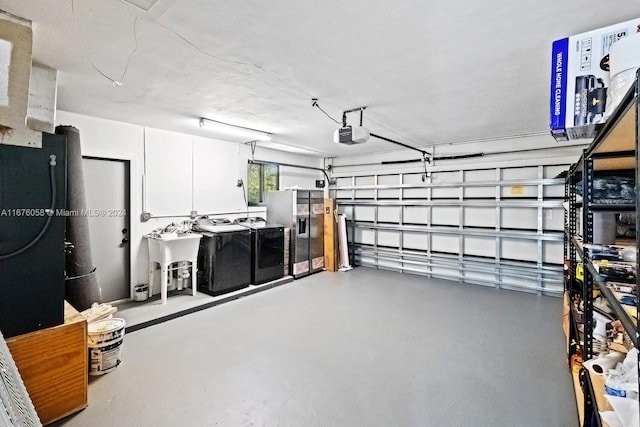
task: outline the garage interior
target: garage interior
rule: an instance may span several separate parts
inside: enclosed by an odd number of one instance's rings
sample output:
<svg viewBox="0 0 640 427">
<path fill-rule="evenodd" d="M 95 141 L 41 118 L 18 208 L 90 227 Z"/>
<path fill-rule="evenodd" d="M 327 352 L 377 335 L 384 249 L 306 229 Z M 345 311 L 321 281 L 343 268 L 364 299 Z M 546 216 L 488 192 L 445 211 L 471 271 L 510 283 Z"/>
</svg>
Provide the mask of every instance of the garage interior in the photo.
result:
<svg viewBox="0 0 640 427">
<path fill-rule="evenodd" d="M 1 393 L 0 425 L 248 425 L 638 426 L 637 283 L 638 141 L 636 64 L 627 68 L 617 107 L 612 107 L 612 82 L 604 114 L 602 80 L 589 80 L 589 124 L 554 128 L 554 91 L 558 67 L 571 67 L 556 56 L 557 41 L 568 40 L 566 51 L 586 62 L 584 46 L 570 37 L 602 29 L 602 49 L 636 40 L 640 27 L 631 0 L 611 4 L 555 2 L 486 3 L 296 2 L 215 2 L 200 0 L 66 0 L 58 2 L 0 0 L 0 323 L 8 372 L 14 369 L 33 424 L 19 424 L 9 398 Z"/>
</svg>

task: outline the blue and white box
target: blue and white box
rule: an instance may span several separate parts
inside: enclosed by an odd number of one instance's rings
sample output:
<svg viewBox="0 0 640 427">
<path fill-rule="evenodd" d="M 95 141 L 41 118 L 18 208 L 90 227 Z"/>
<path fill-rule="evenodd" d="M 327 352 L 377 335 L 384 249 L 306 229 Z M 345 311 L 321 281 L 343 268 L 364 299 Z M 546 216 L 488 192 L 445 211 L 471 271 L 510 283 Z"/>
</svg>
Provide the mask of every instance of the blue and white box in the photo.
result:
<svg viewBox="0 0 640 427">
<path fill-rule="evenodd" d="M 636 32 L 640 32 L 640 18 L 638 18 L 554 41 L 552 47 L 550 94 L 550 131 L 557 141 L 562 141 L 594 137 L 597 125 L 605 122 L 604 112 L 606 107 L 607 89 L 609 85 L 609 53 L 611 45 L 622 38 Z"/>
</svg>

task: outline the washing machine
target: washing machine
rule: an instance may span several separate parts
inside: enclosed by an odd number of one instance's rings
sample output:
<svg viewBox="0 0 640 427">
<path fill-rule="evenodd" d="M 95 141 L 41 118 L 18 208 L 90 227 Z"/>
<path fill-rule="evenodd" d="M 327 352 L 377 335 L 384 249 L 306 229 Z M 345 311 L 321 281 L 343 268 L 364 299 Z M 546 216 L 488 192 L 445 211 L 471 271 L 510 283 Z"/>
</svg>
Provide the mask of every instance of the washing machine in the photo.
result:
<svg viewBox="0 0 640 427">
<path fill-rule="evenodd" d="M 251 230 L 251 246 L 252 250 L 251 267 L 251 284 L 260 284 L 278 279 L 284 277 L 284 257 L 285 249 L 284 226 L 279 224 L 269 223 L 265 219 L 258 217 L 250 217 L 246 218 L 238 218 L 233 222 L 244 226 Z"/>
<path fill-rule="evenodd" d="M 249 285 L 251 281 L 251 230 L 238 224 L 231 224 L 229 220 L 200 218 L 195 221 L 192 230 L 202 235 L 199 247 L 197 265 L 198 290 L 205 293 L 215 296 L 243 288 Z"/>
</svg>

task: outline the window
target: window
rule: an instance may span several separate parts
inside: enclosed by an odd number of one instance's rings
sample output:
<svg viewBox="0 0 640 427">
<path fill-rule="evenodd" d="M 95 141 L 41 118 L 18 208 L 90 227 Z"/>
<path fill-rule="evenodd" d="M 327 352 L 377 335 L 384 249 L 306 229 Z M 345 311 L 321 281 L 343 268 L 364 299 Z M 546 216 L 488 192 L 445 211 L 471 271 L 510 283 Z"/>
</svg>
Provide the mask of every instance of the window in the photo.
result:
<svg viewBox="0 0 640 427">
<path fill-rule="evenodd" d="M 249 163 L 247 171 L 248 199 L 248 204 L 258 204 L 264 202 L 266 193 L 270 191 L 277 191 L 279 188 L 279 167 L 275 164 L 263 164 Z"/>
</svg>

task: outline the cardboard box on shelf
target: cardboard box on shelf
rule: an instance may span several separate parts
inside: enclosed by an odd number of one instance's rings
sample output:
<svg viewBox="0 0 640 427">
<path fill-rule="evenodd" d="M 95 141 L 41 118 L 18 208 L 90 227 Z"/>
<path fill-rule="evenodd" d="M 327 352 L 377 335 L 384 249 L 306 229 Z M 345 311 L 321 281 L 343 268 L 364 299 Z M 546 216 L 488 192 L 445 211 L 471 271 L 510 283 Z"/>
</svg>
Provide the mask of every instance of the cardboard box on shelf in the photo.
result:
<svg viewBox="0 0 640 427">
<path fill-rule="evenodd" d="M 605 122 L 604 114 L 606 106 L 607 89 L 609 85 L 609 53 L 611 45 L 622 38 L 640 31 L 640 18 L 627 21 L 554 41 L 552 47 L 550 98 L 550 131 L 557 141 L 562 141 L 595 137 L 596 126 Z"/>
<path fill-rule="evenodd" d="M 597 406 L 599 411 L 608 411 L 612 409 L 605 397 L 605 387 L 604 389 L 605 381 L 604 376 L 595 374 L 590 375 Z"/>
</svg>

